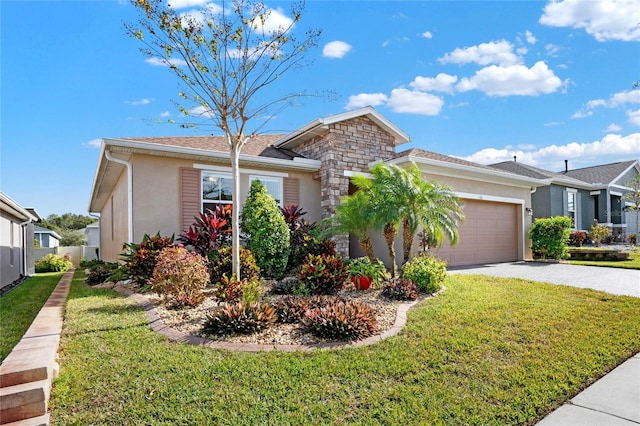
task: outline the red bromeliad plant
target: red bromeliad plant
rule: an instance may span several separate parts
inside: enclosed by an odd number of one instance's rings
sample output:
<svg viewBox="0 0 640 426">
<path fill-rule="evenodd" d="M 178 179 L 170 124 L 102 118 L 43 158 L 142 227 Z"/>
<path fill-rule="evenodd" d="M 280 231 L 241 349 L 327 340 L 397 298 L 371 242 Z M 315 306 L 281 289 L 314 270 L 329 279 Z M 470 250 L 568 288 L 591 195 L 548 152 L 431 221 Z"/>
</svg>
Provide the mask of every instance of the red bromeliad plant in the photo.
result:
<svg viewBox="0 0 640 426">
<path fill-rule="evenodd" d="M 221 206 L 219 205 L 213 210 L 208 209 L 198 217 L 196 217 L 193 225 L 186 231 L 181 234 L 178 240 L 186 245 L 192 246 L 197 253 L 207 258 L 210 252 L 228 244 L 231 231 L 231 223 L 232 205 L 227 205 Z"/>
</svg>

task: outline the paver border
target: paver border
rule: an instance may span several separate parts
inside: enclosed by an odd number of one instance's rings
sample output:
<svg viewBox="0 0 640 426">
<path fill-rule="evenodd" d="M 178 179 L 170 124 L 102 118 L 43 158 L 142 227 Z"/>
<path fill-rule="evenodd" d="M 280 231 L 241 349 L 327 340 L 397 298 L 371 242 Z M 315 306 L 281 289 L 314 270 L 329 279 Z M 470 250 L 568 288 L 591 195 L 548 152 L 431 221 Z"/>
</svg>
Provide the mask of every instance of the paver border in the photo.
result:
<svg viewBox="0 0 640 426">
<path fill-rule="evenodd" d="M 193 345 L 239 352 L 262 352 L 273 351 L 294 352 L 298 351 L 307 352 L 322 349 L 334 350 L 338 349 L 368 346 L 382 341 L 397 334 L 403 329 L 407 319 L 407 311 L 420 302 L 434 297 L 445 291 L 445 287 L 433 294 L 419 297 L 414 301 L 402 303 L 398 308 L 393 326 L 381 333 L 355 342 L 347 342 L 341 341 L 310 344 L 289 345 L 281 344 L 254 344 L 212 340 L 207 338 L 196 336 L 176 330 L 165 323 L 158 314 L 154 304 L 146 297 L 118 284 L 106 283 L 92 288 L 105 288 L 112 289 L 136 301 L 144 310 L 151 329 L 156 332 L 166 337 L 170 340 Z"/>
</svg>

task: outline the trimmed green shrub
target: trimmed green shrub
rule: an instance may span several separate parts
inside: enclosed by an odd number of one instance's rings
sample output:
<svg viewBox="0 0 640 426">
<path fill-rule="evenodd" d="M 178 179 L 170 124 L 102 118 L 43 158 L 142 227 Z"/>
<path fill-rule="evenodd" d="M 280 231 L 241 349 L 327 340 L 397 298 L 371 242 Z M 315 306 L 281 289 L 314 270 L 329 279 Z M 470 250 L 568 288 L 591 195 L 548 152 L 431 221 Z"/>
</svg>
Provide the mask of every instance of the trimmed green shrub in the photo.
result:
<svg viewBox="0 0 640 426">
<path fill-rule="evenodd" d="M 206 259 L 196 253 L 188 252 L 184 247 L 166 247 L 159 252 L 151 281 L 153 291 L 158 294 L 173 299 L 176 306 L 189 306 L 194 307 L 201 303 L 203 297 L 202 290 L 209 283 L 209 278 Z"/>
<path fill-rule="evenodd" d="M 223 306 L 207 316 L 202 330 L 207 334 L 218 335 L 227 335 L 236 333 L 243 334 L 249 334 L 260 331 L 267 328 L 276 321 L 276 317 L 275 308 L 268 304 L 264 303 L 251 303 L 240 302 L 233 304 L 225 303 Z"/>
<path fill-rule="evenodd" d="M 47 254 L 41 259 L 35 263 L 35 272 L 39 273 L 48 272 L 65 272 L 74 266 L 73 265 L 69 258 L 53 254 Z"/>
<path fill-rule="evenodd" d="M 306 310 L 302 321 L 304 328 L 315 336 L 335 340 L 356 340 L 368 337 L 374 333 L 376 325 L 375 313 L 371 307 L 363 303 L 351 301 L 338 300 L 329 302 L 326 306 L 313 309 Z"/>
<path fill-rule="evenodd" d="M 446 262 L 443 261 L 427 253 L 421 253 L 408 262 L 403 265 L 402 270 L 402 278 L 410 280 L 415 284 L 419 292 L 431 294 L 441 289 L 446 275 Z"/>
<path fill-rule="evenodd" d="M 299 276 L 300 284 L 311 294 L 320 294 L 327 295 L 336 294 L 343 286 L 348 274 L 347 268 L 344 264 L 341 256 L 312 255 L 308 255 L 305 262 L 302 266 Z"/>
<path fill-rule="evenodd" d="M 412 300 L 416 300 L 418 293 L 417 288 L 413 281 L 405 278 L 395 278 L 384 283 L 381 295 L 387 299 L 403 301 Z"/>
<path fill-rule="evenodd" d="M 209 253 L 210 280 L 212 284 L 216 284 L 222 280 L 223 276 L 232 276 L 232 247 L 224 247 L 217 251 L 213 251 Z M 244 247 L 240 247 L 240 276 L 248 281 L 258 280 L 260 276 L 260 270 L 252 253 Z"/>
<path fill-rule="evenodd" d="M 571 231 L 571 218 L 564 216 L 558 216 L 550 218 L 539 218 L 534 221 L 529 231 L 529 237 L 531 240 L 531 246 L 534 258 L 551 259 L 565 259 L 568 255 L 567 243 L 568 244 Z"/>
<path fill-rule="evenodd" d="M 246 237 L 246 246 L 254 255 L 257 265 L 266 276 L 278 278 L 284 276 L 290 251 L 290 234 L 289 229 L 276 202 L 259 180 L 254 180 L 251 185 L 248 197 L 241 214 L 241 228 Z"/>
<path fill-rule="evenodd" d="M 128 271 L 129 276 L 133 283 L 138 286 L 141 291 L 145 291 L 150 288 L 149 281 L 153 275 L 157 257 L 161 250 L 174 245 L 174 237 L 162 237 L 159 233 L 154 236 L 144 235 L 142 240 L 139 244 L 131 243 L 124 243 L 123 248 L 124 252 L 120 255 L 124 261 Z"/>
</svg>

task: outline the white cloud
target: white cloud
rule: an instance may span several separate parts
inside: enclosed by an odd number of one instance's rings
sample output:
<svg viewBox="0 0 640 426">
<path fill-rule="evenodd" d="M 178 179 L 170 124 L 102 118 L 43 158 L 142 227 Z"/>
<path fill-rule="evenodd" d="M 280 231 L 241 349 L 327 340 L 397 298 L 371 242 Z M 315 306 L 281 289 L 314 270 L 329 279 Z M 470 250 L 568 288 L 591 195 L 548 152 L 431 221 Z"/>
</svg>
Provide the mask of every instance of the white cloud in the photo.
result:
<svg viewBox="0 0 640 426">
<path fill-rule="evenodd" d="M 545 49 L 548 55 L 552 57 L 557 57 L 560 50 L 560 47 L 554 44 L 550 43 L 546 45 L 545 44 Z"/>
<path fill-rule="evenodd" d="M 198 117 L 210 118 L 214 118 L 214 116 L 213 112 L 209 109 L 208 109 L 203 106 L 199 106 L 193 108 L 188 111 L 189 115 L 189 116 Z"/>
<path fill-rule="evenodd" d="M 385 103 L 388 99 L 386 95 L 382 93 L 363 93 L 359 94 L 350 96 L 347 104 L 344 108 L 348 110 L 369 106 L 377 106 Z"/>
<path fill-rule="evenodd" d="M 203 6 L 211 0 L 168 0 L 168 6 L 175 10 L 187 8 L 197 6 Z"/>
<path fill-rule="evenodd" d="M 520 64 L 522 61 L 520 57 L 513 53 L 513 45 L 509 42 L 505 40 L 501 40 L 496 42 L 482 43 L 480 45 L 456 49 L 452 52 L 448 53 L 443 57 L 438 59 L 441 64 L 452 63 L 461 64 L 470 63 L 475 63 L 482 65 L 496 64 L 505 66 L 509 65 Z"/>
<path fill-rule="evenodd" d="M 182 66 L 187 65 L 185 61 L 177 58 L 173 58 L 168 60 L 162 59 L 155 57 L 151 57 L 153 58 L 146 58 L 145 62 L 153 66 L 170 66 L 168 65 Z"/>
<path fill-rule="evenodd" d="M 97 139 L 93 139 L 83 144 L 85 146 L 92 148 L 101 148 L 102 143 L 102 139 L 98 138 Z"/>
<path fill-rule="evenodd" d="M 151 104 L 152 100 L 145 98 L 144 98 L 136 101 L 125 101 L 126 104 L 132 105 L 134 106 Z"/>
<path fill-rule="evenodd" d="M 618 132 L 623 129 L 622 128 L 622 127 L 614 123 L 612 123 L 607 127 L 606 132 Z"/>
<path fill-rule="evenodd" d="M 443 99 L 437 96 L 427 93 L 416 91 L 412 91 L 402 88 L 392 89 L 391 95 L 386 105 L 393 111 L 400 113 L 407 113 L 432 116 L 439 114 L 444 103 Z"/>
<path fill-rule="evenodd" d="M 160 113 L 159 116 L 165 118 L 167 118 L 171 116 L 171 113 L 168 111 L 167 111 Z"/>
<path fill-rule="evenodd" d="M 559 126 L 564 124 L 564 122 L 547 122 L 549 123 L 544 123 L 544 126 L 547 127 L 552 127 Z"/>
<path fill-rule="evenodd" d="M 324 46 L 322 53 L 323 57 L 332 58 L 342 58 L 351 50 L 352 46 L 345 42 L 341 41 L 331 41 Z"/>
<path fill-rule="evenodd" d="M 423 37 L 428 39 L 432 39 L 433 36 L 431 32 L 430 31 L 426 31 L 421 34 L 422 36 Z"/>
<path fill-rule="evenodd" d="M 640 126 L 640 109 L 638 110 L 630 110 L 626 111 L 626 114 L 630 123 L 637 126 Z"/>
<path fill-rule="evenodd" d="M 614 108 L 623 107 L 629 104 L 640 104 L 640 89 L 619 92 L 612 95 L 608 100 L 600 99 L 589 100 L 583 107 L 572 115 L 572 118 L 581 118 L 588 117 L 593 115 L 593 110 L 599 107 Z"/>
<path fill-rule="evenodd" d="M 582 28 L 589 34 L 599 41 L 615 40 L 630 41 L 640 41 L 640 0 L 600 0 L 596 1 L 572 0 L 554 1 L 547 4 L 544 9 L 544 14 L 540 17 L 539 22 L 544 25 L 560 27 Z"/>
<path fill-rule="evenodd" d="M 547 66 L 543 61 L 539 61 L 530 68 L 523 65 L 503 66 L 499 66 L 493 65 L 482 69 L 476 72 L 475 76 L 468 78 L 463 78 L 456 87 L 457 91 L 464 92 L 471 90 L 479 90 L 490 96 L 510 96 L 514 95 L 525 96 L 536 96 L 542 94 L 554 93 L 563 83 Z"/>
<path fill-rule="evenodd" d="M 514 154 L 519 162 L 553 171 L 564 170 L 564 159 L 569 159 L 571 168 L 576 168 L 616 161 L 623 159 L 637 159 L 640 154 L 640 133 L 635 133 L 625 136 L 614 134 L 608 134 L 598 141 L 588 143 L 572 142 L 565 145 L 553 145 L 541 148 L 537 150 L 521 149 L 515 150 L 509 147 L 499 149 L 493 148 L 487 148 L 463 158 L 469 161 L 473 161 L 482 164 L 492 164 L 504 161 L 513 161 Z"/>
<path fill-rule="evenodd" d="M 388 47 L 391 43 L 391 41 L 389 40 L 385 40 L 382 44 L 381 46 L 384 48 Z"/>
<path fill-rule="evenodd" d="M 537 41 L 536 37 L 535 37 L 531 31 L 527 30 L 525 33 L 525 36 L 527 43 L 534 45 Z"/>
<path fill-rule="evenodd" d="M 282 32 L 290 28 L 294 24 L 294 20 L 285 15 L 281 9 L 272 9 L 268 11 L 266 19 L 263 24 L 260 20 L 255 20 L 253 26 L 255 30 L 260 31 L 264 31 L 267 33 Z"/>
<path fill-rule="evenodd" d="M 458 77 L 444 73 L 440 73 L 434 78 L 418 76 L 408 85 L 413 89 L 421 91 L 434 91 L 452 93 L 453 91 L 453 84 L 457 82 Z"/>
</svg>

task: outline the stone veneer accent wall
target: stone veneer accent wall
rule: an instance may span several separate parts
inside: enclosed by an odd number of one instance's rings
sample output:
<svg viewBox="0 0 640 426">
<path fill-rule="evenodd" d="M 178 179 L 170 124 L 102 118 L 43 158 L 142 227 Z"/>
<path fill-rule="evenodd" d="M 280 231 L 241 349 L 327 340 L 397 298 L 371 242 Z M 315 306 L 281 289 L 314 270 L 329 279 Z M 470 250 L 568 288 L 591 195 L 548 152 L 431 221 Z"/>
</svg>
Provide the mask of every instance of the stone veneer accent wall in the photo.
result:
<svg viewBox="0 0 640 426">
<path fill-rule="evenodd" d="M 318 177 L 321 182 L 321 206 L 322 218 L 331 217 L 343 196 L 348 195 L 349 187 L 349 177 L 345 176 L 345 171 L 369 173 L 369 166 L 371 162 L 393 158 L 395 154 L 394 138 L 367 117 L 357 117 L 355 118 L 330 125 L 328 132 L 303 143 L 295 148 L 296 152 L 309 158 L 321 161 L 322 165 Z M 340 236 L 335 238 L 337 251 L 345 256 L 349 255 L 349 236 Z"/>
</svg>

